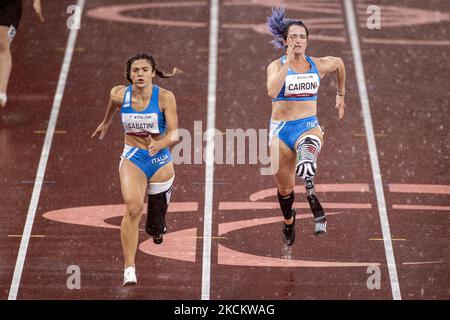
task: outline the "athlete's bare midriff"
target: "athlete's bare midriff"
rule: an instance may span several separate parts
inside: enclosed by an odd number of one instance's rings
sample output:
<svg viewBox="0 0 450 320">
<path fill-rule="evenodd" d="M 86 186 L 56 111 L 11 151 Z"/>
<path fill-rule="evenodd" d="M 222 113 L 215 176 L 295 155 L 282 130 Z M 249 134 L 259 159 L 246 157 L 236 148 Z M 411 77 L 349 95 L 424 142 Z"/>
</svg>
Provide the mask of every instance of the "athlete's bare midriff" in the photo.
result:
<svg viewBox="0 0 450 320">
<path fill-rule="evenodd" d="M 283 121 L 290 121 L 308 117 L 313 116 L 317 114 L 317 101 L 276 101 L 272 103 L 272 114 L 271 116 L 272 120 Z"/>
<path fill-rule="evenodd" d="M 125 144 L 127 144 L 131 146 L 137 147 L 141 149 L 145 149 L 146 150 L 150 146 L 152 139 L 157 141 L 163 138 L 165 136 L 163 135 L 151 135 L 147 137 L 141 137 L 125 134 Z"/>
</svg>

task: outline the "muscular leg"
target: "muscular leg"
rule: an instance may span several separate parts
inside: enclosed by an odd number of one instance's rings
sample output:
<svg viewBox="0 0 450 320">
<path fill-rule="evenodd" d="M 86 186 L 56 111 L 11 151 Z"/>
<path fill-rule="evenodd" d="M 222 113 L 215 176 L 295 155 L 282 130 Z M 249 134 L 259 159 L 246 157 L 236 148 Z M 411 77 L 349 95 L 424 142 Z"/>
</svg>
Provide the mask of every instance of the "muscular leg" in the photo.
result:
<svg viewBox="0 0 450 320">
<path fill-rule="evenodd" d="M 139 230 L 138 231 L 139 224 L 142 214 L 147 185 L 147 176 L 137 166 L 127 159 L 122 159 L 120 170 L 119 169 L 122 193 L 126 208 L 124 216 L 121 225 L 121 238 L 124 257 L 125 268 L 132 266 L 135 267 L 135 255 L 137 250 Z"/>
<path fill-rule="evenodd" d="M 295 172 L 296 154 L 286 146 L 284 142 L 280 141 L 277 137 L 273 137 L 270 145 L 271 155 L 271 161 L 278 189 L 278 197 L 282 211 L 283 211 L 284 221 L 283 235 L 285 244 L 289 246 L 293 244 L 295 240 L 295 212 L 292 208 L 294 200 Z"/>
<path fill-rule="evenodd" d="M 279 194 L 283 197 L 285 197 L 289 195 L 293 192 L 295 184 L 295 170 L 296 156 L 294 152 L 281 141 L 277 137 L 273 137 L 271 143 L 270 147 L 271 153 L 271 161 L 272 165 L 278 161 L 278 168 L 274 171 L 275 178 L 277 185 Z M 292 223 L 293 218 L 288 218 L 290 219 L 285 219 L 285 223 L 288 224 Z"/>
<path fill-rule="evenodd" d="M 159 183 L 167 181 L 171 179 L 174 175 L 174 169 L 173 162 L 170 162 L 165 165 L 156 171 L 154 175 L 150 178 L 150 183 Z"/>
<path fill-rule="evenodd" d="M 12 67 L 12 58 L 10 48 L 10 40 L 8 36 L 9 27 L 4 26 L 0 26 L 0 107 L 4 107 L 6 103 L 6 98 L 7 88 Z"/>
</svg>

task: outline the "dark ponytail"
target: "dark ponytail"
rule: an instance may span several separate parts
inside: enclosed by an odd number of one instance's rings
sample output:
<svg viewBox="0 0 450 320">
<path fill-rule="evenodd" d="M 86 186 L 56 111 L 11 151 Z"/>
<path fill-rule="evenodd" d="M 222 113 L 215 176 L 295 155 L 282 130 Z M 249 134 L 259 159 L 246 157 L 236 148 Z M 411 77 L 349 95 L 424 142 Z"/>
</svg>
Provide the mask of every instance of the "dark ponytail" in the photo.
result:
<svg viewBox="0 0 450 320">
<path fill-rule="evenodd" d="M 147 60 L 158 77 L 163 78 L 169 78 L 177 74 L 182 73 L 181 69 L 174 68 L 172 72 L 172 73 L 167 74 L 163 72 L 157 68 L 155 59 L 150 54 L 143 52 L 145 53 L 138 53 L 132 56 L 127 60 L 126 73 L 126 77 L 129 82 L 132 83 L 131 76 L 130 77 L 131 71 L 131 66 L 136 60 L 140 60 L 143 59 Z"/>
</svg>

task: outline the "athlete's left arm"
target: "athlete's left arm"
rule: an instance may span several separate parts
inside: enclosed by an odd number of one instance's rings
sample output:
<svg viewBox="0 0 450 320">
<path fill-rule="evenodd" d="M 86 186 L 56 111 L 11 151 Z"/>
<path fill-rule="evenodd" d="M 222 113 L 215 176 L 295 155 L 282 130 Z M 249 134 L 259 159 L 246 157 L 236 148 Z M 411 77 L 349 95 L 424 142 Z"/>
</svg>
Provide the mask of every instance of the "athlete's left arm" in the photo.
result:
<svg viewBox="0 0 450 320">
<path fill-rule="evenodd" d="M 339 120 L 342 120 L 344 116 L 345 102 L 345 87 L 346 75 L 345 66 L 343 60 L 339 57 L 328 56 L 321 58 L 314 58 L 315 62 L 318 69 L 320 78 L 323 79 L 327 74 L 336 72 L 337 82 L 336 104 L 335 108 L 339 110 Z"/>
<path fill-rule="evenodd" d="M 160 103 L 162 107 L 165 117 L 166 123 L 166 134 L 163 138 L 156 140 L 152 139 L 152 141 L 149 147 L 150 155 L 154 155 L 161 150 L 167 147 L 171 147 L 179 141 L 178 128 L 178 121 L 176 101 L 175 97 L 173 93 L 167 90 L 161 90 L 160 95 Z"/>
</svg>

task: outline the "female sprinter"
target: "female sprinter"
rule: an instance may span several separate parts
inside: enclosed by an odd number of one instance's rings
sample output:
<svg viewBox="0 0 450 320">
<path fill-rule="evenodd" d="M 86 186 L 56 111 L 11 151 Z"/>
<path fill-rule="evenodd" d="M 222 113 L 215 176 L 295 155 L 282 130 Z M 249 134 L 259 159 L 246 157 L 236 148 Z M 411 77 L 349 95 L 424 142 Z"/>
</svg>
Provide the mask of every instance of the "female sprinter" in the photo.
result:
<svg viewBox="0 0 450 320">
<path fill-rule="evenodd" d="M 295 243 L 295 220 L 296 212 L 293 208 L 294 196 L 295 174 L 304 181 L 307 194 L 307 199 L 315 219 L 315 235 L 326 234 L 326 219 L 325 214 L 315 194 L 313 178 L 316 173 L 318 156 L 323 143 L 323 134 L 317 119 L 317 96 L 320 82 L 327 74 L 336 72 L 337 82 L 336 108 L 339 112 L 339 120 L 343 119 L 344 114 L 345 78 L 345 67 L 341 58 L 328 56 L 321 58 L 316 58 L 306 55 L 309 33 L 307 28 L 301 20 L 284 19 L 284 8 L 273 9 L 267 25 L 274 38 L 272 42 L 275 46 L 286 50 L 286 55 L 270 63 L 267 69 L 267 86 L 268 94 L 272 99 L 272 111 L 270 123 L 270 144 L 272 167 L 276 164 L 275 177 L 278 189 L 278 198 L 284 218 L 283 235 L 283 243 L 289 247 Z"/>
<path fill-rule="evenodd" d="M 126 208 L 121 224 L 121 239 L 124 257 L 124 286 L 137 283 L 135 268 L 135 258 L 138 242 L 138 228 L 142 214 L 146 193 L 148 193 L 148 204 L 147 217 L 145 229 L 148 234 L 152 236 L 155 243 L 160 244 L 166 231 L 165 217 L 170 199 L 174 177 L 174 168 L 169 147 L 174 145 L 178 140 L 178 121 L 175 98 L 172 92 L 153 84 L 153 78 L 157 75 L 162 78 L 172 77 L 179 70 L 175 69 L 172 74 L 166 75 L 157 69 L 155 60 L 149 53 L 139 53 L 127 59 L 126 76 L 131 85 L 127 86 L 117 86 L 112 88 L 109 102 L 104 119 L 93 134 L 93 138 L 98 132 L 102 140 L 107 132 L 112 119 L 116 111 L 120 110 L 125 138 L 125 145 L 121 158 L 119 169 L 121 188 Z"/>
</svg>

